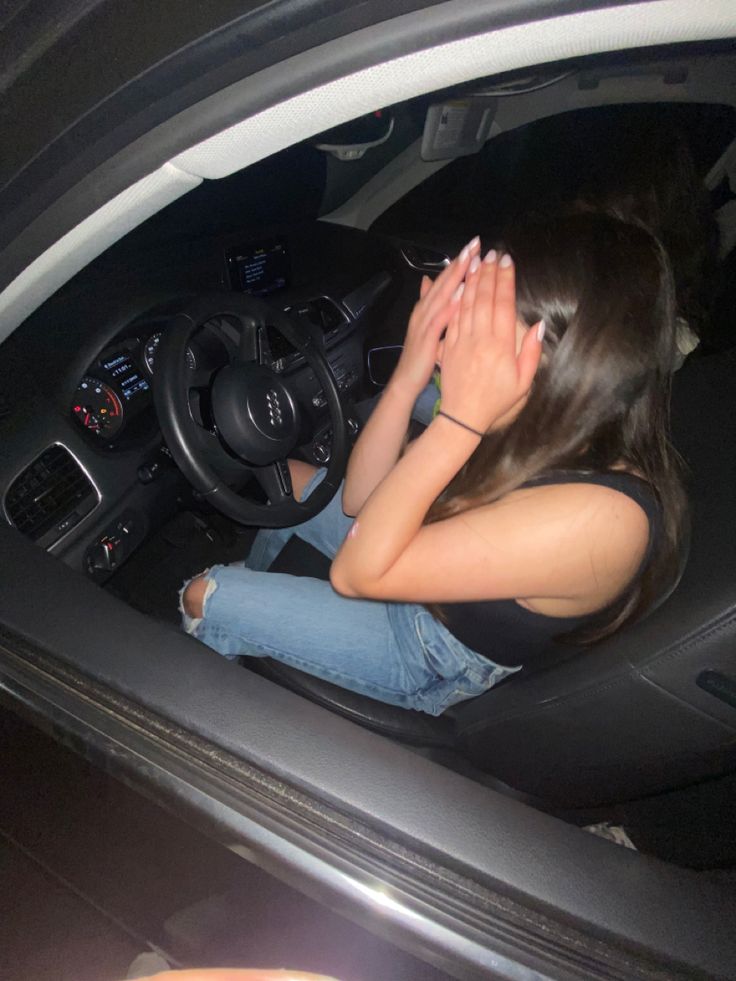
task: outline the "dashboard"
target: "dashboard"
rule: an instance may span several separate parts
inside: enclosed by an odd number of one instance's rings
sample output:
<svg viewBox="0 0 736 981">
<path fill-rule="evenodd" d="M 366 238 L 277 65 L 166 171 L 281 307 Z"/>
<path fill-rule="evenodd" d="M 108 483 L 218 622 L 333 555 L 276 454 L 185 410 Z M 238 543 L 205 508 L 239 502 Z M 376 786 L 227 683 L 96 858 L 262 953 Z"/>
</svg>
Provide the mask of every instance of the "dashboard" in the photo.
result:
<svg viewBox="0 0 736 981">
<path fill-rule="evenodd" d="M 166 327 L 165 318 L 159 318 L 151 324 L 144 324 L 135 335 L 119 338 L 95 357 L 79 380 L 69 406 L 71 417 L 94 444 L 112 450 L 130 445 L 144 429 L 152 408 L 157 353 Z M 297 324 L 306 329 L 317 328 L 323 344 L 331 353 L 331 363 L 341 392 L 351 395 L 363 378 L 360 353 L 353 343 L 349 352 L 343 350 L 357 324 L 347 309 L 335 299 L 323 295 L 282 307 Z M 326 407 L 324 395 L 299 351 L 276 327 L 267 323 L 258 329 L 256 360 L 287 379 L 300 398 L 318 411 Z M 218 369 L 225 366 L 237 350 L 239 336 L 225 316 L 205 323 L 186 350 L 186 366 L 193 391 L 205 392 Z M 192 409 L 196 422 L 203 423 L 199 400 L 192 400 Z M 388 280 L 380 279 L 373 286 L 379 291 L 388 285 Z"/>
<path fill-rule="evenodd" d="M 307 227 L 281 228 L 255 234 L 245 231 L 151 251 L 132 251 L 124 241 L 118 255 L 104 256 L 46 304 L 0 347 L 0 492 L 4 519 L 74 568 L 102 583 L 192 493 L 163 443 L 153 400 L 158 351 L 173 314 L 190 298 L 207 291 L 249 293 L 288 313 L 293 325 L 319 339 L 344 400 L 352 436 L 359 431 L 359 416 L 352 407 L 370 393 L 364 370 L 367 338 L 382 327 L 400 289 L 402 273 L 411 273 L 398 250 L 362 232 L 311 222 Z M 302 425 L 298 455 L 318 465 L 329 461 L 331 433 L 324 394 L 313 372 L 298 350 L 272 325 L 266 322 L 257 330 L 256 360 L 280 375 L 300 405 Z M 228 363 L 239 341 L 234 326 L 224 314 L 203 325 L 193 336 L 186 352 L 193 418 L 208 429 L 206 390 L 219 369 Z"/>
<path fill-rule="evenodd" d="M 149 322 L 141 322 L 132 336 L 118 336 L 113 343 L 99 352 L 86 368 L 71 397 L 70 415 L 95 444 L 113 449 L 130 442 L 141 431 L 141 425 L 153 403 L 152 395 L 157 354 L 169 317 L 163 312 Z M 289 302 L 290 258 L 287 239 L 280 237 L 249 242 L 225 249 L 226 287 L 264 299 L 274 294 L 274 303 L 306 331 L 315 328 L 325 348 L 344 347 L 363 312 L 391 284 L 388 274 L 380 275 L 346 297 L 344 302 L 323 294 Z M 321 388 L 309 384 L 313 378 L 299 352 L 274 325 L 267 323 L 258 330 L 257 362 L 288 378 L 299 395 L 317 411 L 326 406 Z M 193 384 L 203 390 L 219 367 L 224 366 L 237 350 L 238 337 L 225 317 L 204 325 L 186 351 L 186 364 Z M 346 359 L 341 349 L 330 360 L 340 389 L 349 395 L 362 381 L 362 365 L 355 349 Z"/>
</svg>

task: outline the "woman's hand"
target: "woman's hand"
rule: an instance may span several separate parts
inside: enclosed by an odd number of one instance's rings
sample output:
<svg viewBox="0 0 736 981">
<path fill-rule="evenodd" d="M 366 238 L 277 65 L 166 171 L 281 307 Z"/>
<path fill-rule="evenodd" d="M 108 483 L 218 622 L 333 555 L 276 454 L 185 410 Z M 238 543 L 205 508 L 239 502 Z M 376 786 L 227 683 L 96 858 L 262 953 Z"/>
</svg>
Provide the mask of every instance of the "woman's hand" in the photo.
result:
<svg viewBox="0 0 736 981">
<path fill-rule="evenodd" d="M 480 249 L 480 240 L 476 236 L 440 274 L 433 283 L 427 276 L 423 277 L 420 289 L 420 297 L 411 314 L 401 357 L 389 383 L 391 387 L 398 387 L 416 398 L 429 382 L 436 365 L 439 341 L 444 330 L 459 308 L 461 285 L 473 258 L 477 257 Z"/>
<path fill-rule="evenodd" d="M 542 322 L 529 329 L 518 327 L 519 333 L 525 330 L 521 344 L 517 344 L 517 325 L 514 266 L 510 256 L 506 254 L 499 260 L 492 250 L 482 263 L 475 259 L 470 263 L 459 308 L 453 315 L 448 327 L 441 353 L 442 411 L 479 432 L 486 432 L 505 418 L 526 396 L 530 388 L 540 360 L 544 327 Z"/>
</svg>

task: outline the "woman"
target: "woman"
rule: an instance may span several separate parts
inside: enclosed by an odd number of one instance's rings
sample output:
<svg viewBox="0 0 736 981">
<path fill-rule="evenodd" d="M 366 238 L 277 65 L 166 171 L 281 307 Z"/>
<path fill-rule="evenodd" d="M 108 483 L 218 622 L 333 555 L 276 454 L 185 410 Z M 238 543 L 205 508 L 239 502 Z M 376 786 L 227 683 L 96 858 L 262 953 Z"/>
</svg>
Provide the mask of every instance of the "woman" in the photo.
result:
<svg viewBox="0 0 736 981">
<path fill-rule="evenodd" d="M 676 329 L 672 279 L 664 249 L 644 228 L 603 215 L 580 214 L 528 226 L 482 260 L 475 238 L 432 284 L 425 279 L 409 324 L 401 361 L 351 455 L 341 499 L 299 529 L 259 533 L 246 566 L 217 567 L 188 585 L 182 594 L 186 629 L 225 656 L 271 656 L 340 685 L 384 701 L 437 715 L 456 702 L 478 695 L 515 672 L 544 666 L 561 635 L 573 642 L 595 642 L 645 612 L 675 576 L 685 504 L 665 428 Z M 293 531 L 333 557 L 331 583 L 262 572 Z M 403 450 L 413 404 L 437 365 L 441 373 L 442 408 L 420 437 Z M 294 464 L 295 491 L 307 495 L 322 474 Z"/>
</svg>

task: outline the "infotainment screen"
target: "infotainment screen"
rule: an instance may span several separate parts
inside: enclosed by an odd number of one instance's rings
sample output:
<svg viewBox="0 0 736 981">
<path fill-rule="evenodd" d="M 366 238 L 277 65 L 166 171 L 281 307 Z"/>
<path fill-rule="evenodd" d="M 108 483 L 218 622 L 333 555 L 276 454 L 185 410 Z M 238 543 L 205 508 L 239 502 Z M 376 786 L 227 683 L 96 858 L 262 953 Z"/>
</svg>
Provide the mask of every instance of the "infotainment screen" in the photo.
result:
<svg viewBox="0 0 736 981">
<path fill-rule="evenodd" d="M 263 296 L 284 288 L 288 285 L 288 255 L 285 243 L 281 238 L 230 249 L 226 254 L 231 285 L 234 290 L 249 293 L 256 296 Z"/>
</svg>

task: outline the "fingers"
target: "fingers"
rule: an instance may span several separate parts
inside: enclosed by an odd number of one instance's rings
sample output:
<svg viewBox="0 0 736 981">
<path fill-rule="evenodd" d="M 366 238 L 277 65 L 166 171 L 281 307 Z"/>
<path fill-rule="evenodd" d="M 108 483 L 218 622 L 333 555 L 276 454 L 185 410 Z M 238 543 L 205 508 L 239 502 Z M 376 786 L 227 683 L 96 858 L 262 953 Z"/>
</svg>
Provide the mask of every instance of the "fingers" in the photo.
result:
<svg viewBox="0 0 736 981">
<path fill-rule="evenodd" d="M 459 299 L 454 296 L 449 303 L 437 311 L 431 319 L 426 323 L 425 330 L 425 335 L 434 338 L 436 344 L 438 343 L 445 329 L 453 318 L 456 317 L 459 307 Z"/>
<path fill-rule="evenodd" d="M 490 250 L 480 265 L 477 276 L 472 314 L 472 325 L 474 333 L 483 334 L 490 333 L 493 325 L 497 275 L 498 271 L 498 262 L 495 250 Z"/>
<path fill-rule="evenodd" d="M 516 305 L 515 268 L 510 255 L 506 254 L 498 256 L 495 250 L 490 250 L 479 267 L 473 285 L 469 283 L 463 303 L 464 318 L 462 323 L 467 331 L 482 336 L 491 335 L 510 350 L 515 350 L 516 322 Z M 472 308 L 466 301 L 468 293 L 472 294 Z M 466 281 L 470 279 L 470 269 Z"/>
<path fill-rule="evenodd" d="M 423 275 L 421 280 L 420 287 L 420 299 L 425 297 L 431 288 L 432 284 L 432 280 L 426 275 Z"/>
<path fill-rule="evenodd" d="M 480 256 L 476 254 L 472 258 L 469 264 L 465 279 L 465 286 L 460 304 L 459 317 L 459 330 L 469 335 L 473 330 L 476 299 L 481 263 Z"/>
<path fill-rule="evenodd" d="M 531 386 L 535 374 L 539 365 L 543 346 L 543 339 L 545 331 L 545 325 L 543 320 L 528 330 L 522 342 L 517 361 L 519 386 L 522 393 L 526 393 Z"/>
<path fill-rule="evenodd" d="M 511 256 L 507 252 L 498 261 L 498 270 L 496 280 L 492 324 L 492 329 L 495 336 L 507 346 L 515 352 L 516 342 L 516 303 L 515 270 Z"/>
<path fill-rule="evenodd" d="M 457 341 L 460 330 L 460 312 L 457 308 L 449 321 L 444 341 L 444 345 L 449 348 L 453 347 Z"/>
<path fill-rule="evenodd" d="M 429 319 L 433 319 L 451 300 L 456 290 L 463 280 L 472 259 L 480 251 L 480 239 L 476 236 L 440 274 L 422 299 L 427 309 L 422 313 Z"/>
</svg>

